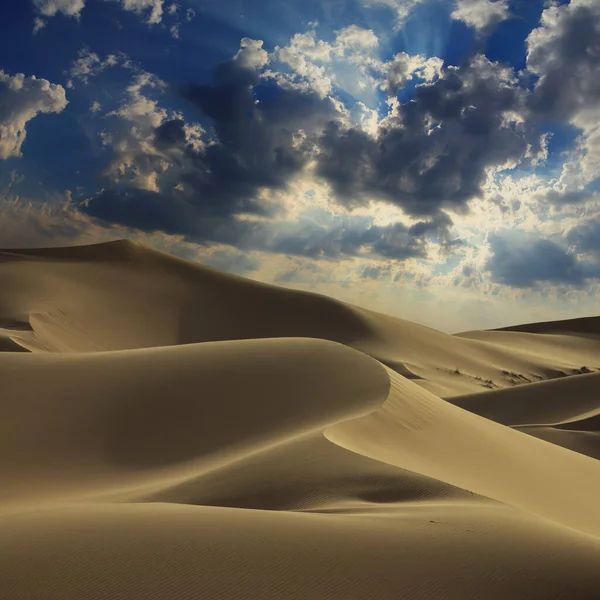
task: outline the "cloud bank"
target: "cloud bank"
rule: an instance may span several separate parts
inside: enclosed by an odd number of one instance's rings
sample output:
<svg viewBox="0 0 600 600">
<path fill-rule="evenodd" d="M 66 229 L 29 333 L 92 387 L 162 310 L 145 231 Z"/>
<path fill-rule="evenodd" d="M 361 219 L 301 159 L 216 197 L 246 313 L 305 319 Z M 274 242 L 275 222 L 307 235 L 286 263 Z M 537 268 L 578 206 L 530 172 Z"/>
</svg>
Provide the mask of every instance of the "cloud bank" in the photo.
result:
<svg viewBox="0 0 600 600">
<path fill-rule="evenodd" d="M 20 156 L 23 144 L 26 138 L 26 124 L 40 114 L 60 113 L 67 105 L 65 89 L 60 85 L 52 83 L 45 79 L 40 79 L 33 76 L 27 77 L 23 74 L 9 75 L 0 69 L 0 159 Z"/>
</svg>

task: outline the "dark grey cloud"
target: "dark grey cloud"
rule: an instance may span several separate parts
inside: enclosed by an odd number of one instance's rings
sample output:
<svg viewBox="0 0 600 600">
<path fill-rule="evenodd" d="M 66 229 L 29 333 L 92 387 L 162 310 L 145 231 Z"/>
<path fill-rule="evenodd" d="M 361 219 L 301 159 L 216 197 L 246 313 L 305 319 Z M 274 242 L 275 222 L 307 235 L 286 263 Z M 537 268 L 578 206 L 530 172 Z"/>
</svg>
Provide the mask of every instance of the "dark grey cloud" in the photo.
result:
<svg viewBox="0 0 600 600">
<path fill-rule="evenodd" d="M 214 141 L 199 151 L 192 150 L 189 145 L 185 150 L 188 167 L 182 179 L 198 203 L 204 206 L 210 204 L 216 213 L 261 210 L 254 200 L 259 188 L 283 189 L 291 177 L 303 169 L 312 156 L 320 132 L 327 122 L 340 117 L 332 99 L 320 97 L 316 92 L 281 87 L 273 81 L 262 79 L 254 66 L 249 66 L 236 58 L 217 67 L 214 84 L 191 85 L 183 90 L 183 95 L 212 121 Z M 166 131 L 157 132 L 157 140 L 164 140 L 166 134 L 178 135 L 176 142 L 181 143 L 181 125 L 173 122 Z"/>
<path fill-rule="evenodd" d="M 187 136 L 193 135 L 182 118 L 167 119 L 154 130 L 152 140 L 158 152 L 170 161 L 170 167 L 156 177 L 158 191 L 118 188 L 103 190 L 80 205 L 81 211 L 100 220 L 143 230 L 184 235 L 187 240 L 203 244 L 227 244 L 241 249 L 268 251 L 312 258 L 333 259 L 356 256 L 360 253 L 402 261 L 411 258 L 426 256 L 427 244 L 434 238 L 448 243 L 451 221 L 448 216 L 440 212 L 410 227 L 397 223 L 386 227 L 373 225 L 371 221 L 352 218 L 323 224 L 313 220 L 293 224 L 241 219 L 240 214 L 273 211 L 258 200 L 258 191 L 263 188 L 280 189 L 312 159 L 328 124 L 340 119 L 340 114 L 332 100 L 306 90 L 280 86 L 274 81 L 261 78 L 260 69 L 266 60 L 260 41 L 243 40 L 241 50 L 233 59 L 217 66 L 213 84 L 190 85 L 182 92 L 212 123 L 212 140 L 199 145 Z"/>
<path fill-rule="evenodd" d="M 564 284 L 574 286 L 581 286 L 585 281 L 587 275 L 583 266 L 578 262 L 576 257 L 557 244 L 547 239 L 532 238 L 523 234 L 512 234 L 508 232 L 504 234 L 493 234 L 489 239 L 490 246 L 493 254 L 487 262 L 486 267 L 495 282 L 518 288 L 531 288 L 543 283 L 552 284 Z"/>
<path fill-rule="evenodd" d="M 464 66 L 447 68 L 436 82 L 418 85 L 412 101 L 398 106 L 381 126 L 376 138 L 358 129 L 348 129 L 338 122 L 328 124 L 322 139 L 317 172 L 332 185 L 339 199 L 350 207 L 367 204 L 372 198 L 380 198 L 396 205 L 413 215 L 435 215 L 443 208 L 463 209 L 471 198 L 481 195 L 488 168 L 518 162 L 525 156 L 529 143 L 536 147 L 540 140 L 512 115 L 523 113 L 527 92 L 514 81 L 511 71 L 478 55 Z"/>
<path fill-rule="evenodd" d="M 569 230 L 566 237 L 568 243 L 574 247 L 580 253 L 587 253 L 592 254 L 595 258 L 600 259 L 600 220 L 594 218 L 593 220 L 585 221 Z"/>
<path fill-rule="evenodd" d="M 428 245 L 432 241 L 445 245 L 450 240 L 449 228 L 452 222 L 446 214 L 441 213 L 434 218 L 408 226 L 398 222 L 386 226 L 373 224 L 370 219 L 362 217 L 340 219 L 331 223 L 322 225 L 315 221 L 309 221 L 306 226 L 297 227 L 294 231 L 283 231 L 275 236 L 270 244 L 270 250 L 286 254 L 318 258 L 335 259 L 360 255 L 402 261 L 412 258 L 426 258 Z"/>
<path fill-rule="evenodd" d="M 552 190 L 545 195 L 545 200 L 558 207 L 563 206 L 577 204 L 593 199 L 598 194 L 587 185 L 584 189 L 566 191 L 564 192 L 560 192 Z"/>
<path fill-rule="evenodd" d="M 173 148 L 178 148 L 182 149 L 185 147 L 187 140 L 187 136 L 185 130 L 185 120 L 178 118 L 164 122 L 156 128 L 154 138 L 154 145 L 160 150 L 167 150 Z"/>
<path fill-rule="evenodd" d="M 596 107 L 600 99 L 600 4 L 591 2 L 586 3 L 581 2 L 547 9 L 547 14 L 552 16 L 542 22 L 542 26 L 531 33 L 528 39 L 528 69 L 539 77 L 529 105 L 532 111 L 546 118 L 569 119 L 580 111 L 590 107 Z"/>
<path fill-rule="evenodd" d="M 166 120 L 145 135 L 156 150 L 149 151 L 136 140 L 130 146 L 138 147 L 135 153 L 117 161 L 116 172 L 125 164 L 132 173 L 141 172 L 147 177 L 137 177 L 146 187 L 149 180 L 160 194 L 118 189 L 108 190 L 90 199 L 87 210 L 141 229 L 161 229 L 168 232 L 187 234 L 191 224 L 200 228 L 198 236 L 202 238 L 211 226 L 223 227 L 222 220 L 244 213 L 264 214 L 278 209 L 272 203 L 267 207 L 257 196 L 262 188 L 284 189 L 291 177 L 303 169 L 312 156 L 318 135 L 327 121 L 340 117 L 335 105 L 329 98 L 324 98 L 309 90 L 281 87 L 276 81 L 264 79 L 260 73 L 268 58 L 261 42 L 244 38 L 239 52 L 232 59 L 217 66 L 212 83 L 186 86 L 181 93 L 203 116 L 210 125 L 209 138 L 199 142 L 198 128 L 189 126 L 179 117 Z"/>
<path fill-rule="evenodd" d="M 156 157 L 168 159 L 171 167 L 156 174 L 158 192 L 116 188 L 100 192 L 81 205 L 81 211 L 98 219 L 144 230 L 184 235 L 190 241 L 203 244 L 228 244 L 242 249 L 268 251 L 313 258 L 334 259 L 362 255 L 399 261 L 427 256 L 428 244 L 434 239 L 448 253 L 463 243 L 450 235 L 452 223 L 444 208 L 465 209 L 470 199 L 481 194 L 488 168 L 520 161 L 532 143 L 532 135 L 515 116 L 524 111 L 526 90 L 520 88 L 509 70 L 478 55 L 461 67 L 446 69 L 435 82 L 417 86 L 412 102 L 397 106 L 374 136 L 347 125 L 332 100 L 311 91 L 281 84 L 260 74 L 266 60 L 260 42 L 245 40 L 238 55 L 217 67 L 213 83 L 187 86 L 182 93 L 212 125 L 209 142 L 198 143 L 194 133 L 180 117 L 166 120 L 151 133 Z M 291 177 L 302 171 L 310 160 L 317 160 L 317 173 L 331 184 L 339 200 L 351 209 L 379 197 L 423 219 L 411 227 L 398 223 L 381 227 L 351 219 L 333 224 L 283 224 L 238 218 L 245 212 L 273 216 L 273 207 L 260 202 L 258 191 L 264 188 L 284 189 Z"/>
<path fill-rule="evenodd" d="M 175 190 L 170 196 L 156 192 L 135 189 L 113 190 L 102 191 L 79 205 L 80 211 L 103 222 L 115 223 L 149 232 L 161 231 L 166 233 L 183 235 L 187 241 L 200 244 L 227 244 L 243 250 L 253 250 L 278 253 L 317 259 L 341 259 L 361 255 L 404 261 L 410 258 L 426 258 L 428 244 L 432 241 L 440 241 L 443 245 L 448 235 L 449 218 L 445 215 L 409 226 L 399 223 L 386 226 L 374 225 L 369 218 L 349 218 L 322 224 L 313 219 L 306 219 L 294 224 L 238 219 L 228 215 L 206 215 L 201 213 Z"/>
<path fill-rule="evenodd" d="M 334 259 L 355 256 L 362 252 L 376 256 L 402 261 L 411 258 L 426 257 L 426 235 L 411 231 L 411 228 L 399 223 L 388 226 L 381 226 L 362 224 L 336 226 L 332 228 L 322 227 L 315 223 L 308 228 L 303 228 L 293 233 L 284 233 L 277 235 L 271 244 L 271 250 L 279 253 L 309 257 Z"/>
<path fill-rule="evenodd" d="M 87 215 L 98 218 L 105 222 L 118 224 L 148 232 L 162 231 L 168 234 L 186 234 L 198 221 L 195 210 L 182 199 L 151 191 L 135 189 L 108 189 L 100 192 L 79 205 L 79 210 Z"/>
<path fill-rule="evenodd" d="M 393 114 L 385 120 L 376 137 L 344 124 L 333 102 L 313 92 L 278 85 L 261 77 L 254 45 L 252 59 L 240 59 L 240 53 L 216 69 L 214 83 L 188 86 L 182 93 L 212 122 L 213 141 L 199 149 L 187 140 L 184 120 L 173 119 L 160 125 L 154 133 L 154 145 L 178 163 L 178 168 L 160 176 L 159 189 L 179 188 L 178 200 L 208 217 L 222 217 L 265 210 L 255 199 L 260 188 L 281 189 L 316 156 L 318 164 L 317 173 L 332 185 L 340 201 L 350 208 L 367 204 L 376 197 L 396 204 L 412 215 L 439 218 L 444 207 L 463 209 L 471 198 L 480 195 L 487 168 L 521 160 L 531 142 L 524 128 L 510 117 L 523 109 L 526 92 L 514 82 L 510 71 L 479 56 L 463 67 L 447 69 L 437 81 L 417 87 L 413 101 L 397 107 Z M 386 246 L 381 248 L 384 253 L 392 251 Z"/>
</svg>

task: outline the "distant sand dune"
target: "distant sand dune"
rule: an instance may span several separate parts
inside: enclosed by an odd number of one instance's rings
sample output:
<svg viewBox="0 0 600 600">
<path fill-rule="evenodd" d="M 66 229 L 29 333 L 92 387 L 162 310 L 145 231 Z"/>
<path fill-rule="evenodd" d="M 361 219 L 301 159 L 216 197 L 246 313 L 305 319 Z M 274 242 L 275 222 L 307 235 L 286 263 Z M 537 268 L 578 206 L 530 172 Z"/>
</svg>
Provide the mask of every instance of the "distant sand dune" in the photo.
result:
<svg viewBox="0 0 600 600">
<path fill-rule="evenodd" d="M 0 251 L 0 598 L 10 600 L 159 600 L 246 599 L 501 600 L 598 599 L 600 587 L 600 442 L 600 325 L 597 319 L 519 327 L 516 331 L 469 332 L 454 336 L 317 295 L 274 287 L 226 274 L 125 241 L 83 247 Z"/>
<path fill-rule="evenodd" d="M 600 335 L 600 319 L 596 316 L 558 321 L 552 321 L 529 324 L 517 325 L 500 329 L 497 331 L 515 331 L 544 334 L 555 333 L 591 336 Z"/>
</svg>

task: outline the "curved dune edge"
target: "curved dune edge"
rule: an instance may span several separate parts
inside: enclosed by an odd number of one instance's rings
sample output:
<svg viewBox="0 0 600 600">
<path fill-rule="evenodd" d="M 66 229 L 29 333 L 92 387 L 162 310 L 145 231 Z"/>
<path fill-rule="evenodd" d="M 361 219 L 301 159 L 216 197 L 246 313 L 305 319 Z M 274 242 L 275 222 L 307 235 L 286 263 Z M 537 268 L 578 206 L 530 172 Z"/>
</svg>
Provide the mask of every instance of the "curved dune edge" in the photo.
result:
<svg viewBox="0 0 600 600">
<path fill-rule="evenodd" d="M 524 385 L 507 389 L 491 391 L 485 394 L 473 394 L 451 398 L 449 401 L 454 405 L 501 424 L 506 425 L 530 435 L 596 459 L 600 459 L 600 434 L 598 427 L 600 377 L 597 372 L 560 379 Z"/>
<path fill-rule="evenodd" d="M 390 370 L 391 395 L 380 409 L 369 415 L 330 427 L 324 432 L 328 439 L 352 451 L 435 478 L 528 511 L 584 533 L 600 536 L 600 516 L 597 509 L 597 500 L 600 494 L 600 463 L 593 459 L 544 442 L 470 413 L 443 401 Z"/>
<path fill-rule="evenodd" d="M 0 251 L 0 531 L 0 597 L 15 600 L 202 600 L 206 599 L 415 600 L 596 599 L 600 583 L 600 526 L 597 508 L 600 462 L 558 446 L 595 457 L 596 374 L 525 385 L 520 384 L 596 368 L 600 340 L 575 331 L 566 336 L 484 331 L 454 336 L 313 294 L 279 288 L 225 274 L 125 241 L 74 248 Z"/>
<path fill-rule="evenodd" d="M 440 397 L 450 397 L 570 374 L 586 365 L 593 370 L 600 370 L 600 339 L 574 335 L 545 336 L 502 332 L 486 332 L 482 339 L 468 335 L 454 336 L 318 295 L 264 284 L 224 273 L 156 251 L 126 240 L 80 247 L 0 251 L 0 321 L 29 323 L 30 330 L 11 331 L 11 337 L 16 344 L 32 352 L 95 352 L 229 340 L 283 337 L 307 337 L 331 340 L 354 348 L 371 356 Z M 498 336 L 519 336 L 517 344 L 507 345 L 499 342 Z"/>
<path fill-rule="evenodd" d="M 596 413 L 600 408 L 598 393 L 600 389 L 600 373 L 592 373 L 548 381 L 532 383 L 512 388 L 454 397 L 448 400 L 454 405 L 499 423 L 515 427 L 538 425 L 554 425 L 578 420 Z"/>
<path fill-rule="evenodd" d="M 12 484 L 0 490 L 0 512 L 3 501 L 16 506 L 47 493 L 73 495 L 108 489 L 131 482 L 156 484 L 156 478 L 213 470 L 239 458 L 375 409 L 388 395 L 389 379 L 383 367 L 370 357 L 342 345 L 320 340 L 286 338 L 193 344 L 184 346 L 78 355 L 10 354 L 0 356 L 3 418 L 0 424 L 0 478 Z"/>
</svg>

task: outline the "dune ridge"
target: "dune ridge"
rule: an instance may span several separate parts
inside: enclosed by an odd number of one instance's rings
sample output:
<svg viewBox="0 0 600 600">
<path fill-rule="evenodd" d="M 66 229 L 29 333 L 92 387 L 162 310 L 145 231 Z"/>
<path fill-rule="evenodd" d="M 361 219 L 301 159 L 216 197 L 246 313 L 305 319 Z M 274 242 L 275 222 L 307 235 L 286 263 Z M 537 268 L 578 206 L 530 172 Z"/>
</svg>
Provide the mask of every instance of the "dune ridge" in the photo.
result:
<svg viewBox="0 0 600 600">
<path fill-rule="evenodd" d="M 314 294 L 279 288 L 220 272 L 122 240 L 90 246 L 0 251 L 0 507 L 0 597 L 12 600 L 279 598 L 349 599 L 591 599 L 598 598 L 600 549 L 598 416 L 600 412 L 599 320 L 508 330 L 451 335 Z"/>
</svg>

